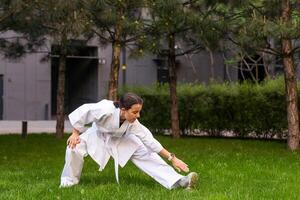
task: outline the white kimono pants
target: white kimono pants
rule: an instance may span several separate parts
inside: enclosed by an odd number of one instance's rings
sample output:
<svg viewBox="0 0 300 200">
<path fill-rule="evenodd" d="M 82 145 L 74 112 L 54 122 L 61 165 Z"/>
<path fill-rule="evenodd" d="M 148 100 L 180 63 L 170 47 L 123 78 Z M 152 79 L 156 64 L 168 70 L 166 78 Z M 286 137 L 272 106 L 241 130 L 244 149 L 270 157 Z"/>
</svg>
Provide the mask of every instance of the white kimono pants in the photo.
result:
<svg viewBox="0 0 300 200">
<path fill-rule="evenodd" d="M 135 136 L 131 135 L 131 139 L 138 141 L 139 146 L 130 159 L 137 167 L 153 178 L 159 183 L 168 189 L 172 189 L 172 188 L 176 187 L 176 182 L 184 176 L 179 174 L 169 165 L 156 153 L 149 151 L 145 145 Z M 65 163 L 61 177 L 61 182 L 66 181 L 75 184 L 79 183 L 79 181 L 84 161 L 84 157 L 88 155 L 87 150 L 86 144 L 84 140 L 80 140 L 82 141 L 73 149 L 67 147 L 65 159 Z"/>
</svg>

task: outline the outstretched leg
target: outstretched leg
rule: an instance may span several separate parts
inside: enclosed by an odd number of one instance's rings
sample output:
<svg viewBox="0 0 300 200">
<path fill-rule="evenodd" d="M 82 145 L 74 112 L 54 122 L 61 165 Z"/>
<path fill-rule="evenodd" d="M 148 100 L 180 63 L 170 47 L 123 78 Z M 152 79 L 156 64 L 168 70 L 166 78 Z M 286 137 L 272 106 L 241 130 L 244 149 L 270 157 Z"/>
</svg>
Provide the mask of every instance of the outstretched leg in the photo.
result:
<svg viewBox="0 0 300 200">
<path fill-rule="evenodd" d="M 184 177 L 176 172 L 173 168 L 164 161 L 157 153 L 151 152 L 148 150 L 144 144 L 140 143 L 139 148 L 136 150 L 131 158 L 132 162 L 140 169 L 153 178 L 162 185 L 168 189 L 171 189 L 177 186 L 175 183 L 176 183 L 181 179 Z"/>
</svg>

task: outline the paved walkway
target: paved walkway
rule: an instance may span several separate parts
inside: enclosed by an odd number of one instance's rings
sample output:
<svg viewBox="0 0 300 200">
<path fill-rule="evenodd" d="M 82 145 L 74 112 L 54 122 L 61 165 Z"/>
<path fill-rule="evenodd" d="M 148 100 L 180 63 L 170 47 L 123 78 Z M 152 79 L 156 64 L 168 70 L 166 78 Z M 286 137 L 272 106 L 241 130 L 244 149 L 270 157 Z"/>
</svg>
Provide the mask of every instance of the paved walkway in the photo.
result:
<svg viewBox="0 0 300 200">
<path fill-rule="evenodd" d="M 28 124 L 27 130 L 28 134 L 35 133 L 35 134 L 42 133 L 55 133 L 56 129 L 56 121 L 52 120 L 48 120 L 46 121 L 27 121 L 27 126 Z M 0 120 L 0 135 L 7 134 L 21 134 L 22 130 L 22 121 L 6 121 Z M 71 132 L 72 128 L 69 122 L 70 121 L 65 121 L 65 132 Z"/>
</svg>

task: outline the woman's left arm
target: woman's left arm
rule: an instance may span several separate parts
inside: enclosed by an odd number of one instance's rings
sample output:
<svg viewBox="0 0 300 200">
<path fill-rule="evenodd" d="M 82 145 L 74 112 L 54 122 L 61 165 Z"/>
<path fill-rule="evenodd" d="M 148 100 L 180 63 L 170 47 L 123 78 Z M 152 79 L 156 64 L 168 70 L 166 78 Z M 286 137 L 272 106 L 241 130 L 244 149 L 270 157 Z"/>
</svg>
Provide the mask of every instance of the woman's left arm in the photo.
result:
<svg viewBox="0 0 300 200">
<path fill-rule="evenodd" d="M 188 165 L 186 164 L 175 156 L 175 154 L 171 153 L 162 146 L 153 136 L 149 129 L 144 126 L 137 121 L 136 121 L 133 126 L 131 131 L 145 144 L 148 148 L 157 153 L 164 158 L 172 162 L 173 167 L 177 170 L 180 171 L 188 172 L 189 170 Z"/>
<path fill-rule="evenodd" d="M 176 157 L 175 154 L 171 153 L 167 150 L 164 148 L 159 152 L 159 156 L 160 155 L 166 159 L 172 162 L 172 164 L 175 169 L 180 172 L 181 170 L 185 172 L 188 172 L 189 170 L 188 165 L 181 160 Z"/>
</svg>

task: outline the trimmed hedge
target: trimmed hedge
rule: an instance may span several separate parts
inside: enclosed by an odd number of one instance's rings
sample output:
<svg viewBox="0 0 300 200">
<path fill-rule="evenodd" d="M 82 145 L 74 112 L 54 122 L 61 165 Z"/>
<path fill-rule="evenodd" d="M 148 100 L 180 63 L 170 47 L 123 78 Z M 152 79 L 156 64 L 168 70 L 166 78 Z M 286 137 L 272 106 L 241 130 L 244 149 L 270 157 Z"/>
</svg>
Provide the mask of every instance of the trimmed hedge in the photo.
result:
<svg viewBox="0 0 300 200">
<path fill-rule="evenodd" d="M 251 134 L 261 137 L 265 137 L 276 134 L 281 137 L 287 128 L 286 106 L 284 92 L 284 81 L 282 77 L 275 80 L 270 80 L 260 84 L 247 83 L 212 83 L 206 86 L 202 84 L 179 84 L 178 89 L 180 127 L 184 134 L 189 130 L 199 130 L 207 132 L 212 135 L 219 135 L 221 131 L 232 131 L 238 136 L 247 136 Z M 153 130 L 159 131 L 170 128 L 170 102 L 168 85 L 157 85 L 150 87 L 127 87 L 122 92 L 129 91 L 134 92 L 140 95 L 145 100 L 141 119 L 142 123 Z"/>
</svg>

